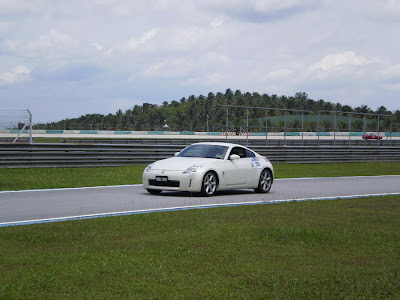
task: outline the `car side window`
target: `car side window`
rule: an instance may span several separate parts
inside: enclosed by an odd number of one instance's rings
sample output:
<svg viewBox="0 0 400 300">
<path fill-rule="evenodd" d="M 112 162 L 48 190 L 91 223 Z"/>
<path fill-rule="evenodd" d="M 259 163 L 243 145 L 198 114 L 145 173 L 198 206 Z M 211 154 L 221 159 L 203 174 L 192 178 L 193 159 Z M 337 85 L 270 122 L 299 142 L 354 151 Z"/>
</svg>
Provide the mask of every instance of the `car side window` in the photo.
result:
<svg viewBox="0 0 400 300">
<path fill-rule="evenodd" d="M 246 157 L 255 157 L 255 154 L 251 151 L 247 149 L 246 150 Z"/>
<path fill-rule="evenodd" d="M 244 158 L 247 157 L 246 154 L 246 149 L 239 147 L 234 147 L 231 151 L 230 155 L 235 154 L 240 156 L 240 158 Z"/>
</svg>

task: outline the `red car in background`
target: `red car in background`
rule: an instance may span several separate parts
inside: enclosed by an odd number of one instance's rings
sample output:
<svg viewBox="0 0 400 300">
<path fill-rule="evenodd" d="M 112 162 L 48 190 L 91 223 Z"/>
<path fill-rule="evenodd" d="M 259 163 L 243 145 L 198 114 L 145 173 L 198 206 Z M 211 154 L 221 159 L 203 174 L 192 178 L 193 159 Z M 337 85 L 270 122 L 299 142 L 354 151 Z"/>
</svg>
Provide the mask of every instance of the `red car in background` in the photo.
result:
<svg viewBox="0 0 400 300">
<path fill-rule="evenodd" d="M 382 138 L 381 136 L 373 134 L 366 134 L 362 136 L 362 139 L 367 140 L 373 139 L 377 140 L 381 140 Z"/>
</svg>

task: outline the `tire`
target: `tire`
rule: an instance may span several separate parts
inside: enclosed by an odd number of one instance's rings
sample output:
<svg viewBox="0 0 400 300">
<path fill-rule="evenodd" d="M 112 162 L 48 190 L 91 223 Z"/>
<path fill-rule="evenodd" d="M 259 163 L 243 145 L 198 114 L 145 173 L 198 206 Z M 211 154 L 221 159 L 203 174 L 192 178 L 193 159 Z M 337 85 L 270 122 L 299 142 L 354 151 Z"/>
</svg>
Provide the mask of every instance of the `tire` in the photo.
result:
<svg viewBox="0 0 400 300">
<path fill-rule="evenodd" d="M 151 194 L 157 195 L 161 193 L 162 191 L 163 190 L 148 189 L 146 190 Z"/>
<path fill-rule="evenodd" d="M 270 190 L 272 186 L 273 177 L 272 176 L 272 172 L 268 169 L 264 169 L 261 174 L 259 179 L 259 183 L 257 188 L 254 190 L 258 193 L 268 193 Z"/>
<path fill-rule="evenodd" d="M 210 171 L 205 174 L 205 175 L 202 182 L 201 195 L 204 196 L 213 196 L 215 193 L 217 189 L 218 179 L 216 173 Z"/>
</svg>

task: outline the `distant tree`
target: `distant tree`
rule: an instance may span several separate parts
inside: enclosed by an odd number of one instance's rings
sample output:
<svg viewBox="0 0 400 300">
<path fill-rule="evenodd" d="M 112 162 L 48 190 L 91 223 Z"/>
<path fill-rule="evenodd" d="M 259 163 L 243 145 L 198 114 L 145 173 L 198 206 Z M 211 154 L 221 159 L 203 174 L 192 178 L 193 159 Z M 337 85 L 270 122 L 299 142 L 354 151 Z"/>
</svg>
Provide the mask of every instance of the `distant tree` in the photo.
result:
<svg viewBox="0 0 400 300">
<path fill-rule="evenodd" d="M 380 106 L 376 111 L 377 114 L 382 114 L 384 115 L 389 114 L 392 112 L 388 112 L 385 106 Z"/>
<path fill-rule="evenodd" d="M 179 103 L 175 100 L 174 99 L 171 103 L 171 106 L 174 107 L 178 107 L 179 105 Z"/>
<path fill-rule="evenodd" d="M 225 93 L 225 97 L 227 100 L 227 104 L 232 105 L 233 103 L 234 94 L 233 93 L 231 89 L 229 88 L 228 88 Z"/>
<path fill-rule="evenodd" d="M 355 111 L 359 113 L 372 113 L 373 111 L 366 105 L 362 105 L 360 106 L 355 108 Z"/>
<path fill-rule="evenodd" d="M 343 105 L 342 107 L 342 111 L 345 112 L 352 112 L 353 110 L 351 107 L 347 105 Z"/>
<path fill-rule="evenodd" d="M 235 95 L 234 96 L 238 98 L 243 96 L 242 95 L 242 94 L 240 90 L 236 90 L 235 93 Z"/>
<path fill-rule="evenodd" d="M 311 110 L 314 114 L 322 110 L 336 110 L 345 112 L 374 113 L 368 106 L 362 105 L 354 109 L 350 106 L 339 103 L 326 102 L 322 98 L 317 101 L 309 98 L 306 92 L 298 92 L 293 96 L 260 94 L 256 92 L 244 92 L 237 90 L 233 93 L 229 87 L 224 93 L 220 92 L 215 93 L 209 92 L 206 97 L 202 95 L 191 95 L 187 98 L 183 97 L 178 101 L 163 101 L 161 105 L 153 104 L 145 102 L 141 105 L 135 105 L 124 112 L 119 108 L 114 114 L 103 115 L 95 113 L 83 115 L 76 118 L 43 124 L 37 124 L 33 126 L 42 125 L 46 128 L 73 129 L 95 128 L 107 130 L 123 129 L 128 130 L 157 130 L 162 128 L 165 119 L 171 130 L 204 130 L 208 115 L 209 128 L 219 130 L 225 127 L 228 110 L 229 126 L 234 126 L 242 127 L 246 125 L 247 109 L 242 106 L 260 107 L 260 109 L 249 109 L 249 125 L 260 130 L 265 127 L 265 112 L 264 108 L 268 108 L 268 123 L 269 131 L 278 126 L 283 127 L 283 110 L 273 110 L 274 107 L 279 109 L 286 108 L 296 110 Z M 396 111 L 393 115 L 393 119 L 386 117 L 380 117 L 380 128 L 387 131 L 396 128 L 400 128 L 400 111 Z M 360 119 L 358 125 L 354 117 L 352 126 L 352 130 L 362 130 L 364 121 Z M 305 130 L 317 130 L 317 122 L 304 123 Z M 325 120 L 325 124 L 321 118 L 320 127 L 324 126 L 326 130 L 332 130 L 332 121 Z M 377 117 L 367 116 L 370 129 L 377 125 Z M 287 127 L 301 127 L 301 122 L 297 121 L 287 122 Z M 393 114 L 382 105 L 376 112 L 382 114 Z M 345 128 L 349 125 L 338 121 L 338 127 Z M 280 121 L 272 122 L 270 118 L 280 116 Z M 243 107 L 237 108 L 233 107 L 225 108 L 226 104 Z M 293 111 L 285 113 L 289 115 L 301 114 Z M 330 113 L 320 113 L 321 117 Z"/>
</svg>

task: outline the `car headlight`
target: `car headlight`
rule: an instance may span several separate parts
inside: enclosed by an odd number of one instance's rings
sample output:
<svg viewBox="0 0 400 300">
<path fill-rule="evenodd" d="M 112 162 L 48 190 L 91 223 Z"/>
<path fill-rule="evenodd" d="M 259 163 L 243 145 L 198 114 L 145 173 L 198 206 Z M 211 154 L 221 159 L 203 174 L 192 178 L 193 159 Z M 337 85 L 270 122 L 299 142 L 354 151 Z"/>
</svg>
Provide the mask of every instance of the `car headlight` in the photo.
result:
<svg viewBox="0 0 400 300">
<path fill-rule="evenodd" d="M 148 165 L 145 170 L 146 172 L 150 172 L 152 168 L 152 167 L 154 164 L 155 163 Z"/>
<path fill-rule="evenodd" d="M 196 172 L 204 166 L 202 165 L 192 165 L 192 166 L 188 168 L 184 171 L 183 170 L 183 174 L 195 173 Z"/>
</svg>

